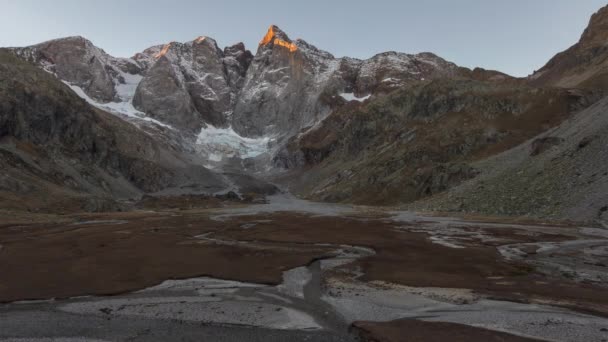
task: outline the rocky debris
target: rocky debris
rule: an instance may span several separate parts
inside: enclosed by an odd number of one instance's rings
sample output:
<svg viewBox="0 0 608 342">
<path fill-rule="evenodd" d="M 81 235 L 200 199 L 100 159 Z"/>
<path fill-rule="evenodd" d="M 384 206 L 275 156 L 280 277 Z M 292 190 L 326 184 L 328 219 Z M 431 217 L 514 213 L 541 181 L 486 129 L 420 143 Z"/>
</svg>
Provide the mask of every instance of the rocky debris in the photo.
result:
<svg viewBox="0 0 608 342">
<path fill-rule="evenodd" d="M 586 148 L 588 145 L 598 138 L 600 138 L 596 135 L 589 135 L 591 136 L 587 136 L 580 140 L 577 147 L 579 150 L 582 149 Z"/>
<path fill-rule="evenodd" d="M 84 199 L 81 209 L 86 212 L 113 212 L 126 210 L 127 208 L 126 206 L 110 198 L 104 198 L 88 197 Z"/>
<path fill-rule="evenodd" d="M 229 191 L 228 193 L 215 195 L 215 198 L 225 201 L 241 201 L 241 197 L 236 193 L 233 191 Z"/>
<path fill-rule="evenodd" d="M 530 156 L 536 156 L 554 147 L 559 145 L 564 142 L 563 138 L 549 136 L 545 137 L 536 139 L 532 142 L 531 147 Z"/>
<path fill-rule="evenodd" d="M 160 196 L 144 195 L 138 202 L 134 204 L 134 207 L 139 209 L 154 210 L 176 209 L 185 210 L 199 208 L 218 208 L 222 206 L 221 200 L 211 195 L 199 194 L 195 195 L 191 193 L 186 195 L 172 196 Z"/>
<path fill-rule="evenodd" d="M 604 225 L 604 228 L 608 228 L 608 205 L 607 205 L 600 207 L 598 214 L 598 220 L 603 227 Z"/>
<path fill-rule="evenodd" d="M 605 112 L 608 107 L 608 99 L 605 98 L 591 107 L 573 116 L 548 132 L 540 134 L 537 138 L 485 160 L 479 160 L 471 165 L 482 172 L 474 179 L 451 189 L 447 193 L 412 204 L 411 209 L 475 212 L 487 215 L 528 216 L 546 219 L 568 219 L 578 221 L 585 221 L 591 224 L 604 224 L 606 215 L 600 211 L 608 202 L 608 171 L 605 166 L 608 161 L 608 151 L 605 147 L 608 140 L 608 121 Z M 530 156 L 530 151 L 534 151 L 533 144 L 544 140 L 561 142 L 534 156 Z"/>
<path fill-rule="evenodd" d="M 427 169 L 420 169 L 415 171 L 414 180 L 418 187 L 418 196 L 420 197 L 434 195 L 445 191 L 452 187 L 458 185 L 464 181 L 473 178 L 479 174 L 479 171 L 466 164 L 450 164 L 446 165 L 440 165 Z"/>
<path fill-rule="evenodd" d="M 252 177 L 249 177 L 250 187 L 244 187 L 237 186 L 236 191 L 230 190 L 222 193 L 214 194 L 192 194 L 170 195 L 145 194 L 132 206 L 139 209 L 155 210 L 172 209 L 177 209 L 182 210 L 208 208 L 220 208 L 233 203 L 266 203 L 266 196 L 276 193 L 263 188 L 270 186 Z M 236 174 L 232 177 L 239 177 L 243 175 Z"/>
<path fill-rule="evenodd" d="M 250 175 L 232 171 L 233 172 L 224 172 L 222 175 L 228 179 L 228 183 L 232 184 L 238 189 L 241 194 L 258 194 L 266 196 L 273 195 L 280 193 L 280 191 L 278 187 L 272 183 L 261 181 L 257 179 Z"/>
</svg>

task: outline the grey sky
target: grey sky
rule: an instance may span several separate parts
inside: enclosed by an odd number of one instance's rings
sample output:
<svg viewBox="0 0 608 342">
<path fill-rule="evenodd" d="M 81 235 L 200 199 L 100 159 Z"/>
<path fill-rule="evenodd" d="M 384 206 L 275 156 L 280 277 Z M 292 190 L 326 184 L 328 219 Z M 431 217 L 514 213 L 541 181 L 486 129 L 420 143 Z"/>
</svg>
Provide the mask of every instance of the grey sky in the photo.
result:
<svg viewBox="0 0 608 342">
<path fill-rule="evenodd" d="M 523 76 L 542 66 L 553 55 L 575 43 L 586 26 L 590 15 L 607 3 L 599 0 L 369 0 L 309 0 L 305 1 L 271 0 L 242 1 L 170 0 L 106 0 L 102 1 L 80 0 L 0 0 L 0 46 L 23 46 L 62 36 L 83 35 L 114 56 L 129 56 L 152 45 L 175 41 L 187 41 L 202 35 L 214 37 L 222 47 L 242 40 L 254 53 L 269 24 L 276 24 L 293 38 L 301 38 L 337 56 L 348 56 L 366 58 L 383 51 L 393 50 L 411 53 L 430 51 L 462 66 L 495 69 L 514 75 Z"/>
</svg>

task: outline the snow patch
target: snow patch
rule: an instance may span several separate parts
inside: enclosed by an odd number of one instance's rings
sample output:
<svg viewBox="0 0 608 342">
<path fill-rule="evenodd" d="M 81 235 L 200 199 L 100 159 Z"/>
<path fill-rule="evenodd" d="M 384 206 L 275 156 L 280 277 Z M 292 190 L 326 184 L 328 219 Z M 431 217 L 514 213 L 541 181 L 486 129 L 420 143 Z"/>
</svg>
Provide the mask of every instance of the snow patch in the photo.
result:
<svg viewBox="0 0 608 342">
<path fill-rule="evenodd" d="M 355 101 L 362 102 L 368 99 L 373 95 L 369 94 L 363 97 L 357 97 L 353 94 L 355 93 L 342 93 L 338 95 L 344 99 L 344 100 L 349 101 Z"/>
</svg>

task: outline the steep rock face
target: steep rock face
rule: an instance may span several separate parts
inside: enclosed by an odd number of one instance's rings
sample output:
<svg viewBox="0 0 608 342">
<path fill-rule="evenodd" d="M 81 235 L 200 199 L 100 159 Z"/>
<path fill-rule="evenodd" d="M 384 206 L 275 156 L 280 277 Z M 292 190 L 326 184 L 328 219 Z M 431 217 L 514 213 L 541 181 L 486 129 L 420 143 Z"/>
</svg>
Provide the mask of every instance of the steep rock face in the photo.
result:
<svg viewBox="0 0 608 342">
<path fill-rule="evenodd" d="M 300 40 L 295 42 L 291 41 L 287 35 L 276 26 L 271 26 L 267 34 L 260 43 L 257 54 L 253 60 L 247 74 L 244 85 L 236 104 L 232 120 L 235 131 L 244 136 L 283 135 L 296 133 L 303 126 L 310 125 L 324 117 L 329 111 L 329 106 L 318 100 L 327 85 L 327 80 L 337 69 L 338 63 L 331 54 L 317 49 Z"/>
<path fill-rule="evenodd" d="M 224 57 L 223 61 L 226 69 L 227 78 L 229 86 L 233 89 L 233 103 L 236 99 L 236 96 L 244 84 L 247 71 L 253 59 L 253 56 L 250 51 L 246 49 L 244 43 L 236 43 L 238 44 L 224 48 Z"/>
<path fill-rule="evenodd" d="M 99 198 L 107 200 L 136 197 L 143 192 L 156 192 L 185 186 L 189 189 L 212 192 L 221 190 L 227 186 L 222 177 L 200 166 L 189 157 L 173 150 L 129 123 L 90 106 L 56 78 L 7 52 L 0 49 L 0 156 L 4 176 L 0 186 L 0 201 L 16 196 L 23 209 L 31 206 L 48 206 L 66 199 L 84 198 L 83 205 L 90 199 Z M 27 193 L 18 193 L 20 184 L 28 185 Z"/>
<path fill-rule="evenodd" d="M 395 89 L 428 79 L 455 76 L 458 72 L 457 66 L 429 53 L 414 55 L 392 52 L 379 54 L 367 60 L 361 60 L 350 58 L 338 58 L 300 39 L 293 41 L 276 26 L 271 26 L 259 46 L 258 51 L 247 74 L 245 84 L 236 105 L 232 121 L 236 132 L 246 136 L 256 136 L 269 135 L 283 137 L 288 137 L 298 132 L 303 128 L 312 126 L 324 119 L 332 110 L 350 100 L 360 100 L 371 95 L 385 94 Z"/>
<path fill-rule="evenodd" d="M 276 26 L 271 26 L 259 46 L 255 57 L 240 43 L 221 50 L 213 39 L 203 36 L 186 43 L 172 43 L 150 47 L 129 59 L 111 57 L 88 41 L 80 37 L 61 39 L 26 48 L 14 49 L 17 54 L 52 72 L 93 105 L 132 121 L 147 130 L 162 130 L 176 146 L 189 146 L 214 163 L 233 158 L 251 158 L 263 154 L 274 155 L 291 137 L 317 125 L 333 111 L 350 102 L 361 102 L 371 97 L 383 96 L 394 90 L 438 78 L 453 78 L 463 74 L 464 70 L 430 53 L 413 55 L 393 52 L 379 54 L 367 60 L 348 58 L 338 58 L 302 40 L 293 41 Z"/>
<path fill-rule="evenodd" d="M 144 72 L 148 70 L 155 64 L 157 59 L 156 56 L 160 54 L 163 49 L 166 45 L 166 44 L 162 45 L 158 45 L 152 46 L 148 48 L 141 52 L 137 53 L 131 58 L 139 64 Z"/>
<path fill-rule="evenodd" d="M 534 85 L 553 86 L 568 88 L 581 88 L 594 90 L 598 93 L 598 97 L 608 93 L 608 48 L 608 5 L 593 15 L 588 26 L 577 43 L 568 49 L 558 54 L 553 58 L 542 68 L 528 78 Z"/>
<path fill-rule="evenodd" d="M 159 120 L 170 124 L 183 130 L 197 133 L 206 122 L 215 126 L 225 126 L 227 117 L 230 113 L 235 90 L 229 86 L 229 81 L 223 61 L 224 56 L 214 40 L 207 37 L 201 37 L 191 42 L 185 43 L 169 43 L 153 56 L 156 60 L 139 85 L 134 98 L 134 106 L 138 109 Z"/>
<path fill-rule="evenodd" d="M 80 87 L 90 97 L 101 102 L 110 102 L 118 99 L 116 88 L 126 83 L 124 74 L 141 74 L 141 68 L 134 60 L 122 58 L 114 58 L 95 46 L 87 39 L 80 37 L 67 37 L 24 48 L 15 48 L 14 52 L 25 59 L 40 65 L 46 70 L 57 75 L 60 79 Z"/>
<path fill-rule="evenodd" d="M 206 124 L 222 127 L 227 126 L 235 103 L 237 94 L 243 85 L 246 72 L 253 57 L 241 42 L 222 51 L 213 39 L 206 37 L 200 37 L 188 43 L 173 43 L 151 47 L 130 58 L 114 58 L 82 37 L 70 37 L 50 41 L 24 48 L 12 48 L 13 52 L 24 59 L 36 64 L 68 83 L 98 107 L 126 117 L 153 118 L 160 122 L 173 126 L 187 135 L 196 134 Z"/>
</svg>

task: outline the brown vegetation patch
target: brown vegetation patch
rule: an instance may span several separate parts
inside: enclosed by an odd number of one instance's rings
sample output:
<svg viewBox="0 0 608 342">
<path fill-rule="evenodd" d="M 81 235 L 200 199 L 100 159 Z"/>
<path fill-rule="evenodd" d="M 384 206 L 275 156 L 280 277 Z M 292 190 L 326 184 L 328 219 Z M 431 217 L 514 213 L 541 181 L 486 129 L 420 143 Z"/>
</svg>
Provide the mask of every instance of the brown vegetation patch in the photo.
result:
<svg viewBox="0 0 608 342">
<path fill-rule="evenodd" d="M 441 342 L 445 341 L 458 342 L 480 341 L 495 342 L 525 342 L 540 341 L 535 339 L 526 338 L 505 333 L 453 323 L 437 322 L 428 322 L 410 319 L 387 322 L 355 322 L 353 325 L 354 329 L 361 337 L 364 341 L 387 342 Z"/>
<path fill-rule="evenodd" d="M 79 224 L 35 225 L 13 228 L 5 227 L 0 230 L 0 275 L 0 302 L 30 299 L 62 298 L 75 296 L 116 294 L 136 290 L 155 285 L 167 279 L 206 276 L 259 283 L 276 284 L 281 282 L 282 272 L 308 263 L 315 258 L 326 254 L 324 248 L 278 250 L 270 249 L 263 250 L 237 246 L 202 244 L 194 236 L 222 229 L 222 223 L 209 220 L 206 216 L 194 215 L 183 216 L 174 214 L 152 215 L 148 217 L 130 218 L 128 222 L 121 222 L 123 215 L 97 215 L 99 221 Z"/>
<path fill-rule="evenodd" d="M 317 258 L 323 258 L 338 245 L 364 246 L 375 250 L 377 254 L 359 260 L 350 266 L 360 267 L 364 274 L 362 281 L 382 281 L 421 287 L 467 288 L 499 299 L 546 302 L 604 314 L 608 314 L 608 295 L 605 290 L 590 285 L 554 279 L 534 274 L 534 269 L 525 264 L 504 262 L 494 246 L 481 244 L 461 249 L 451 248 L 432 243 L 426 234 L 397 230 L 394 223 L 384 220 L 335 217 L 314 217 L 302 214 L 284 213 L 236 217 L 223 221 L 210 220 L 209 212 L 201 211 L 142 213 L 92 214 L 79 217 L 80 224 L 36 224 L 21 226 L 3 226 L 0 230 L 0 275 L 0 301 L 73 296 L 92 294 L 113 294 L 149 287 L 167 279 L 205 276 L 259 283 L 278 284 L 284 271 L 307 264 Z M 536 234 L 529 241 L 548 240 L 559 236 Z M 515 236 L 507 230 L 498 230 L 497 235 Z M 525 242 L 528 236 L 516 234 L 516 239 Z"/>
</svg>

